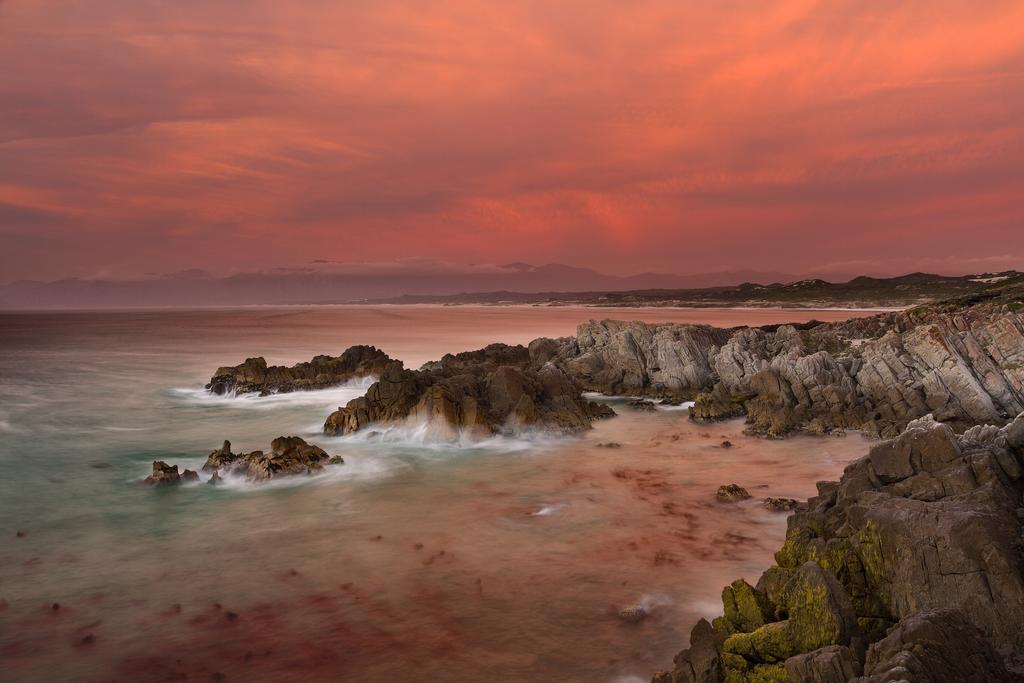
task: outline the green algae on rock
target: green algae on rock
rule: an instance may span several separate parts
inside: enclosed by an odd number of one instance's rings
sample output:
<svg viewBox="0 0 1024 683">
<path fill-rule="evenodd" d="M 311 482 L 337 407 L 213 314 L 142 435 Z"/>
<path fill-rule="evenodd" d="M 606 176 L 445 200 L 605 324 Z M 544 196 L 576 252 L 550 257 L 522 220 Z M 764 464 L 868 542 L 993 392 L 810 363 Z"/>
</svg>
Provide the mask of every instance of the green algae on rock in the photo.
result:
<svg viewBox="0 0 1024 683">
<path fill-rule="evenodd" d="M 675 658 L 673 671 L 655 674 L 653 683 L 772 682 L 815 683 L 910 681 L 1016 681 L 1024 663 L 1024 561 L 1020 550 L 1022 499 L 1024 492 L 1024 416 L 1023 412 L 1006 427 L 978 426 L 960 435 L 928 416 L 911 422 L 901 436 L 875 446 L 868 455 L 848 466 L 839 482 L 823 482 L 805 509 L 790 516 L 786 542 L 755 587 L 739 579 L 723 591 L 723 615 L 710 624 L 702 619 L 691 633 L 690 646 Z"/>
</svg>

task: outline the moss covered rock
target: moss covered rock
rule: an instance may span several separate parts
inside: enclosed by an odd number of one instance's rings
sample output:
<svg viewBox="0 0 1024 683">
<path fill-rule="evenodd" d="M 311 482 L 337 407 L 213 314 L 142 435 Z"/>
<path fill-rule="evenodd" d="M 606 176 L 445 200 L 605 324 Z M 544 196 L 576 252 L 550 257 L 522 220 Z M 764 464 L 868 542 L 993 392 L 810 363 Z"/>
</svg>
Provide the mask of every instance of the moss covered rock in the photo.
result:
<svg viewBox="0 0 1024 683">
<path fill-rule="evenodd" d="M 722 599 L 724 611 L 724 620 L 728 625 L 729 633 L 754 631 L 772 620 L 772 609 L 767 597 L 762 591 L 758 590 L 742 579 L 738 579 L 724 589 L 722 595 Z"/>
</svg>

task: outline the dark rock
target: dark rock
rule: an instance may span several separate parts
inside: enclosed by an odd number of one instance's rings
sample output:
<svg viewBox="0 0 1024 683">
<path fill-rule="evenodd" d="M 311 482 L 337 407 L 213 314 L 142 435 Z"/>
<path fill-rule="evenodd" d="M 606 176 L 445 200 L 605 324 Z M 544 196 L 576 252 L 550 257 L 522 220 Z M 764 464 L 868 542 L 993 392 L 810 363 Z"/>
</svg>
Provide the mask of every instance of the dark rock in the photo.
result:
<svg viewBox="0 0 1024 683">
<path fill-rule="evenodd" d="M 289 367 L 279 366 L 268 366 L 264 358 L 249 358 L 240 365 L 219 368 L 206 386 L 212 393 L 222 395 L 228 394 L 257 393 L 265 395 L 303 390 L 322 389 L 365 377 L 379 376 L 392 361 L 386 354 L 372 346 L 352 346 L 337 357 L 323 355 L 314 357 L 311 361 Z"/>
<path fill-rule="evenodd" d="M 725 440 L 721 442 L 720 447 L 723 448 L 728 449 L 733 447 L 733 445 L 731 441 Z"/>
<path fill-rule="evenodd" d="M 631 606 L 624 607 L 618 610 L 618 616 L 624 621 L 631 623 L 637 623 L 646 619 L 649 615 L 648 610 L 639 605 L 633 605 Z"/>
<path fill-rule="evenodd" d="M 721 485 L 716 494 L 716 498 L 721 502 L 736 502 L 749 499 L 752 497 L 747 490 L 736 484 Z"/>
<path fill-rule="evenodd" d="M 214 471 L 212 475 L 208 481 L 208 484 L 213 485 L 218 485 L 222 484 L 224 480 L 219 473 L 219 471 Z"/>
<path fill-rule="evenodd" d="M 202 471 L 209 472 L 217 472 L 220 468 L 234 464 L 240 455 L 232 454 L 230 441 L 225 440 L 221 448 L 210 453 L 206 463 L 202 466 Z"/>
<path fill-rule="evenodd" d="M 628 405 L 633 408 L 641 411 L 652 412 L 656 410 L 656 404 L 648 400 L 639 399 L 629 401 Z"/>
<path fill-rule="evenodd" d="M 617 449 L 622 447 L 622 444 L 618 442 L 604 442 L 596 444 L 596 448 L 602 448 Z"/>
<path fill-rule="evenodd" d="M 776 512 L 782 512 L 791 511 L 797 509 L 800 503 L 794 499 L 788 498 L 766 497 L 763 502 L 763 506 L 767 509 Z"/>
<path fill-rule="evenodd" d="M 863 667 L 860 660 L 850 647 L 837 645 L 831 645 L 809 652 L 791 657 L 785 661 L 785 670 L 791 683 L 844 683 L 861 675 Z"/>
<path fill-rule="evenodd" d="M 539 427 L 562 432 L 577 432 L 590 428 L 593 420 L 614 416 L 611 407 L 584 399 L 581 388 L 557 365 L 540 359 L 548 356 L 535 346 L 533 354 L 524 347 L 493 344 L 480 350 L 445 356 L 414 371 L 404 369 L 399 362 L 388 365 L 380 377 L 362 397 L 355 399 L 328 417 L 324 427 L 325 433 L 338 435 L 355 432 L 371 424 L 426 423 L 429 437 L 439 440 L 454 439 L 461 435 L 484 436 Z"/>
<path fill-rule="evenodd" d="M 693 646 L 677 655 L 674 672 L 655 676 L 659 681 L 847 681 L 863 673 L 863 683 L 890 681 L 1019 680 L 1006 672 L 1021 665 L 1018 654 L 1024 651 L 1024 558 L 1021 551 L 1023 477 L 1017 477 L 1014 463 L 1024 463 L 1024 448 L 1015 445 L 1021 418 L 1002 428 L 981 425 L 958 435 L 929 416 L 910 422 L 899 436 L 875 446 L 867 456 L 847 466 L 839 483 L 819 482 L 817 495 L 789 516 L 786 544 L 776 553 L 776 565 L 766 571 L 753 589 L 739 581 L 723 591 L 724 614 L 711 627 L 720 644 L 716 670 L 706 678 L 693 678 Z M 737 595 L 757 608 L 741 619 Z"/>
<path fill-rule="evenodd" d="M 856 679 L 858 683 L 884 683 L 897 680 L 911 683 L 937 681 L 955 681 L 965 683 L 982 683 L 1006 681 L 1021 681 L 1024 677 L 1010 674 L 1000 656 L 978 628 L 970 623 L 962 613 L 954 609 L 935 609 L 921 612 L 903 619 L 886 637 L 872 645 L 867 654 L 863 678 Z"/>
<path fill-rule="evenodd" d="M 181 482 L 198 482 L 200 478 L 198 473 L 194 471 L 189 469 L 185 469 L 181 474 Z"/>
<path fill-rule="evenodd" d="M 651 683 L 710 683 L 720 681 L 722 676 L 721 655 L 722 647 L 725 637 L 713 628 L 707 620 L 701 618 L 692 629 L 690 639 L 690 647 L 676 655 L 673 673 L 656 673 Z"/>
<path fill-rule="evenodd" d="M 292 436 L 274 438 L 269 452 L 255 451 L 245 454 L 232 454 L 230 442 L 225 441 L 223 447 L 212 452 L 203 467 L 203 471 L 214 472 L 209 483 L 214 484 L 222 482 L 221 472 L 243 475 L 252 480 L 265 480 L 281 476 L 311 474 L 319 471 L 327 464 L 343 464 L 343 459 L 339 456 L 331 456 L 318 446 L 310 444 L 299 437 Z"/>
<path fill-rule="evenodd" d="M 154 461 L 152 465 L 152 474 L 145 479 L 144 483 L 151 486 L 162 486 L 175 485 L 181 483 L 181 478 L 176 465 L 169 465 L 163 461 Z"/>
</svg>

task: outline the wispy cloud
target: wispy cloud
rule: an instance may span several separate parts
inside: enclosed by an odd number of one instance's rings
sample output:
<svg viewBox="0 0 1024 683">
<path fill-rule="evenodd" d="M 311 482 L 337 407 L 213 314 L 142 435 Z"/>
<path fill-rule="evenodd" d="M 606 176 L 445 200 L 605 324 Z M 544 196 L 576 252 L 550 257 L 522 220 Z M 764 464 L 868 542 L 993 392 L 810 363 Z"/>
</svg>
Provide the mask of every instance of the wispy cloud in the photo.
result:
<svg viewBox="0 0 1024 683">
<path fill-rule="evenodd" d="M 727 3 L 593 0 L 500 3 L 442 0 L 429 8 L 406 0 L 283 3 L 251 0 L 242 14 L 231 0 L 160 3 L 128 0 L 0 3 L 0 62 L 19 65 L 0 74 L 0 269 L 6 278 L 179 271 L 192 268 L 252 270 L 315 260 L 380 263 L 416 256 L 460 263 L 575 262 L 621 273 L 644 270 L 696 272 L 706 263 L 807 273 L 833 263 L 862 263 L 877 270 L 969 269 L 970 260 L 1020 252 L 1024 218 L 1024 6 L 1011 0 L 880 3 L 796 0 Z"/>
</svg>

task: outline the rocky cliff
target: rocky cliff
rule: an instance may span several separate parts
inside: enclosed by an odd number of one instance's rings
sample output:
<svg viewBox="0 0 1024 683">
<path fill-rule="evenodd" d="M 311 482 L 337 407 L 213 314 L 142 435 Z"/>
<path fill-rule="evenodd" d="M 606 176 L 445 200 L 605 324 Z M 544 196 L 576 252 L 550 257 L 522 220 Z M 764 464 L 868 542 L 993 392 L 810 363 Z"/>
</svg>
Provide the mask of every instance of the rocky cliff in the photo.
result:
<svg viewBox="0 0 1024 683">
<path fill-rule="evenodd" d="M 913 419 L 929 414 L 960 428 L 982 423 L 1001 424 L 1024 409 L 1024 286 L 1014 285 L 939 304 L 845 322 L 725 329 L 697 325 L 594 321 L 581 325 L 575 338 L 535 341 L 561 367 L 586 389 L 608 393 L 695 399 L 691 417 L 707 420 L 746 415 L 752 431 L 775 437 L 800 428 L 819 433 L 849 427 L 888 437 L 896 435 Z"/>
<path fill-rule="evenodd" d="M 352 433 L 372 424 L 382 425 L 408 423 L 426 426 L 432 438 L 449 439 L 460 435 L 483 436 L 506 430 L 516 431 L 535 427 L 567 432 L 589 429 L 593 420 L 614 415 L 610 408 L 584 399 L 579 385 L 559 367 L 531 348 L 494 344 L 481 350 L 449 355 L 416 371 L 404 369 L 400 363 L 390 363 L 364 396 L 353 400 L 330 415 L 325 422 L 324 432 L 334 435 Z"/>
<path fill-rule="evenodd" d="M 269 366 L 263 357 L 250 358 L 241 364 L 218 368 L 205 388 L 217 395 L 251 393 L 265 395 L 303 390 L 321 389 L 339 385 L 352 380 L 370 376 L 380 376 L 388 365 L 394 362 L 383 352 L 372 346 L 352 346 L 337 357 L 318 355 L 308 362 L 300 363 L 290 367 L 280 366 Z"/>
<path fill-rule="evenodd" d="M 702 619 L 692 631 L 690 645 L 675 658 L 673 671 L 655 674 L 653 683 L 760 681 L 883 683 L 889 681 L 1012 681 L 1024 665 L 1024 556 L 1022 550 L 1024 475 L 1024 417 L 1023 413 L 1006 427 L 976 426 L 959 435 L 930 416 L 913 421 L 897 438 L 876 445 L 868 455 L 847 467 L 839 482 L 822 482 L 806 510 L 791 515 L 785 545 L 776 555 L 777 564 L 766 571 L 754 587 L 740 579 L 723 590 L 723 615 L 710 623 Z"/>
</svg>

